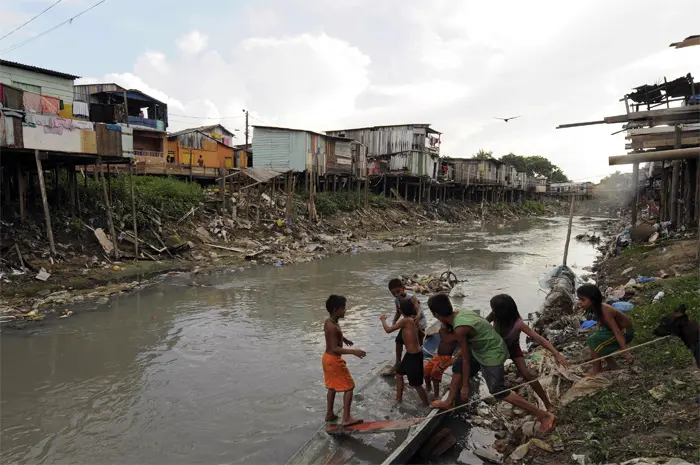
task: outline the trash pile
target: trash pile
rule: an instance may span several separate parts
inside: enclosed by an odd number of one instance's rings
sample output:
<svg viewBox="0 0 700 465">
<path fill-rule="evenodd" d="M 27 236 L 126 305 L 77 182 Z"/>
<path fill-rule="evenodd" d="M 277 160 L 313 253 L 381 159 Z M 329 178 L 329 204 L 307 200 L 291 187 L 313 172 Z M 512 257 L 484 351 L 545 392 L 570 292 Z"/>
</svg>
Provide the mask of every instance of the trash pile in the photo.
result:
<svg viewBox="0 0 700 465">
<path fill-rule="evenodd" d="M 601 236 L 596 236 L 594 231 L 593 235 L 588 233 L 588 232 L 585 233 L 576 235 L 576 240 L 584 242 L 588 242 L 593 244 L 597 244 L 601 242 Z"/>
<path fill-rule="evenodd" d="M 421 276 L 417 274 L 410 276 L 402 275 L 401 278 L 406 289 L 412 291 L 413 293 L 427 295 L 439 293 L 450 293 L 459 283 L 466 282 L 466 280 L 459 280 L 453 271 L 444 271 L 440 276 L 430 275 L 425 275 Z"/>
</svg>

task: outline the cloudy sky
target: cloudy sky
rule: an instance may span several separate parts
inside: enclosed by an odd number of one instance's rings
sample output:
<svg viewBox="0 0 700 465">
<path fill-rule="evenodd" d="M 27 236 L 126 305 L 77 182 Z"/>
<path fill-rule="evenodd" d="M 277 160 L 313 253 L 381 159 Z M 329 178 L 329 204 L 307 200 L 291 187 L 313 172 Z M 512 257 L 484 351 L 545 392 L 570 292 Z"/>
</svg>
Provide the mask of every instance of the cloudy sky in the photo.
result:
<svg viewBox="0 0 700 465">
<path fill-rule="evenodd" d="M 615 169 L 607 165 L 607 156 L 625 153 L 623 135 L 611 136 L 621 125 L 555 130 L 557 124 L 590 120 L 625 112 L 619 98 L 638 85 L 676 78 L 691 72 L 700 80 L 700 47 L 672 50 L 668 44 L 699 32 L 700 0 L 477 1 L 461 0 L 261 0 L 253 2 L 214 0 L 108 0 L 75 20 L 21 46 L 27 40 L 86 9 L 100 0 L 64 0 L 22 29 L 0 40 L 0 57 L 84 76 L 84 81 L 107 81 L 139 89 L 169 103 L 171 130 L 220 121 L 231 129 L 243 129 L 242 108 L 250 109 L 252 123 L 321 130 L 408 122 L 429 123 L 443 134 L 442 154 L 467 158 L 480 149 L 502 154 L 542 155 L 557 163 L 572 180 L 596 180 Z M 49 6 L 57 0 L 0 0 L 0 37 Z M 507 123 L 494 119 L 522 114 L 521 118 Z"/>
</svg>

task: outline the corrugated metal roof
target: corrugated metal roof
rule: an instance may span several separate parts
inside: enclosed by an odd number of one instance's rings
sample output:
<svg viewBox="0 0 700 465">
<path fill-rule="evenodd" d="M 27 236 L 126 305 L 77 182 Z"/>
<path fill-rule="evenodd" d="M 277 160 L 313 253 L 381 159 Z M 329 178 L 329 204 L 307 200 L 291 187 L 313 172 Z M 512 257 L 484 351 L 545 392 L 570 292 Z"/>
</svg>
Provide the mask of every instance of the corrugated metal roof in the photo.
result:
<svg viewBox="0 0 700 465">
<path fill-rule="evenodd" d="M 443 134 L 435 129 L 430 128 L 430 123 L 410 123 L 408 124 L 401 124 L 383 125 L 363 127 L 353 128 L 349 128 L 337 130 L 331 130 L 325 131 L 331 133 L 349 131 L 354 131 L 372 129 L 379 129 L 401 127 L 415 127 L 426 128 L 429 133 Z"/>
<path fill-rule="evenodd" d="M 80 76 L 69 74 L 47 69 L 25 64 L 0 59 L 0 65 L 17 68 L 53 76 L 72 80 L 80 78 Z"/>
<path fill-rule="evenodd" d="M 286 170 L 270 168 L 252 167 L 240 171 L 240 174 L 243 174 L 258 182 L 266 182 L 276 177 L 287 173 L 292 170 Z"/>
<path fill-rule="evenodd" d="M 221 124 L 217 124 L 213 125 L 207 125 L 193 128 L 189 128 L 174 132 L 170 133 L 171 136 L 175 136 L 195 131 L 200 132 L 206 132 L 218 127 L 222 128 L 222 129 L 228 133 L 234 138 L 235 136 L 232 131 L 229 130 Z"/>
<path fill-rule="evenodd" d="M 269 129 L 278 130 L 283 130 L 297 132 L 301 132 L 318 135 L 329 138 L 348 141 L 354 140 L 350 138 L 330 135 L 309 130 L 291 128 L 270 126 L 254 125 L 253 124 L 253 128 Z"/>
</svg>

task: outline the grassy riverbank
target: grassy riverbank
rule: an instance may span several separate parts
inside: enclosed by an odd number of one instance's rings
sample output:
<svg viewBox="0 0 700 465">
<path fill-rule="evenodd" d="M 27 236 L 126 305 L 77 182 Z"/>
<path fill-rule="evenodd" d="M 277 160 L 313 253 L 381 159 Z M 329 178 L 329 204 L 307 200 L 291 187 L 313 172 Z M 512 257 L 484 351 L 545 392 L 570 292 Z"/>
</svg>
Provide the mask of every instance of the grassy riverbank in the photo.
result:
<svg viewBox="0 0 700 465">
<path fill-rule="evenodd" d="M 700 374 L 689 351 L 676 337 L 633 351 L 635 359 L 632 367 L 612 376 L 613 383 L 611 387 L 593 395 L 575 401 L 560 411 L 558 432 L 567 448 L 566 452 L 555 457 L 548 456 L 549 463 L 566 463 L 572 454 L 585 454 L 595 463 L 621 462 L 637 457 L 681 458 L 693 463 L 700 463 L 700 404 Z M 686 304 L 691 318 L 700 320 L 700 296 L 698 292 L 698 274 L 692 274 L 651 283 L 643 287 L 633 301 L 637 305 L 629 314 L 633 321 L 636 333 L 632 346 L 656 339 L 652 332 L 662 316 L 673 312 L 682 303 Z M 651 303 L 653 296 L 663 290 L 666 295 L 661 302 Z"/>
</svg>

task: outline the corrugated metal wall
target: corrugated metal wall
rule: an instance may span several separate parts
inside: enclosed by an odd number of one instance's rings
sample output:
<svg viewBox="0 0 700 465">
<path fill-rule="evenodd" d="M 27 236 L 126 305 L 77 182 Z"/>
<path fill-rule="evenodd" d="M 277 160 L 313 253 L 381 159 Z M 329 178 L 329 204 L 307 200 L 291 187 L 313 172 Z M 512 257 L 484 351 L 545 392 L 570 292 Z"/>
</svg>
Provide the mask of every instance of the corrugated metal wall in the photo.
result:
<svg viewBox="0 0 700 465">
<path fill-rule="evenodd" d="M 326 132 L 330 135 L 338 137 L 344 137 L 356 140 L 368 147 L 368 157 L 392 154 L 414 150 L 419 150 L 425 146 L 424 136 L 425 134 L 425 128 L 413 128 L 413 126 L 405 125 L 407 126 L 398 126 L 361 129 L 356 130 L 332 131 Z"/>
<path fill-rule="evenodd" d="M 266 128 L 256 128 L 254 134 L 252 144 L 256 167 L 277 168 L 283 168 L 294 169 L 302 172 L 305 168 L 303 161 L 301 167 L 295 166 L 293 162 L 292 147 L 294 141 L 290 132 L 285 130 L 278 130 Z M 299 150 L 299 144 L 295 143 L 295 148 Z M 304 160 L 302 151 L 302 161 Z"/>
</svg>

